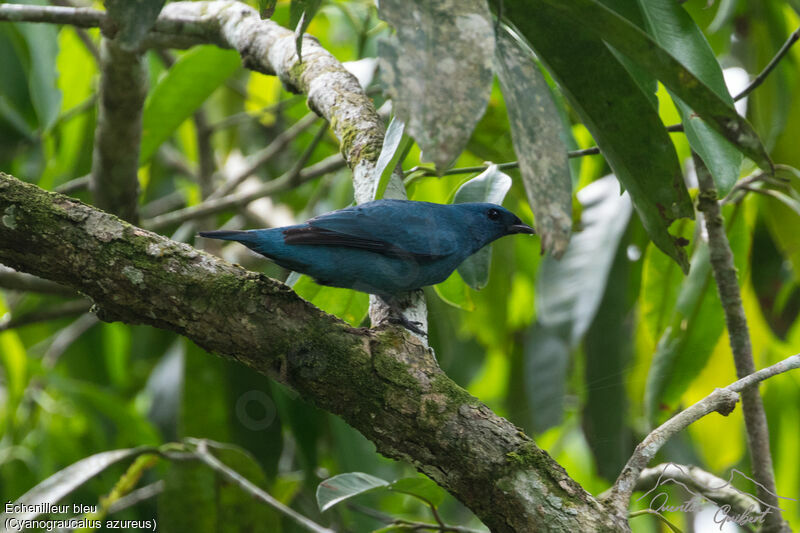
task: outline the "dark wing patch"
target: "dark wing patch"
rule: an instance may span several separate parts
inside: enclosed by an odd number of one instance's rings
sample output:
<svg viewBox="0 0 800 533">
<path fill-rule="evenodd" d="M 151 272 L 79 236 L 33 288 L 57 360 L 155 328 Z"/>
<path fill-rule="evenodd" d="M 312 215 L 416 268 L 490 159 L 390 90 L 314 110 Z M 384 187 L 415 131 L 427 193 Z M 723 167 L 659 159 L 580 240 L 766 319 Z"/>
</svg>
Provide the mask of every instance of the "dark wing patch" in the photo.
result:
<svg viewBox="0 0 800 533">
<path fill-rule="evenodd" d="M 413 253 L 382 240 L 364 238 L 334 231 L 314 226 L 287 229 L 283 231 L 284 243 L 288 245 L 307 245 L 340 246 L 364 250 L 401 258 L 412 258 L 418 260 L 434 260 L 445 256 L 442 255 Z"/>
</svg>

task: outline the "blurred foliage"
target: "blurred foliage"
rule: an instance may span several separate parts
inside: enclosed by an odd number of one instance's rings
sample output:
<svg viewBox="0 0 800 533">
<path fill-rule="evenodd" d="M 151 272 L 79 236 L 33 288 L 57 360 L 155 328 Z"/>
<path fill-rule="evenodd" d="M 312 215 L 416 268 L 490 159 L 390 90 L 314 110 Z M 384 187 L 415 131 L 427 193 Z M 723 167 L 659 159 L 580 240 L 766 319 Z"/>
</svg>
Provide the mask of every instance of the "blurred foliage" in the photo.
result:
<svg viewBox="0 0 800 533">
<path fill-rule="evenodd" d="M 508 238 L 494 243 L 485 288 L 475 291 L 457 275 L 427 292 L 431 343 L 446 374 L 530 434 L 590 492 L 605 490 L 651 425 L 736 378 L 700 224 L 682 217 L 668 231 L 689 240 L 690 276 L 649 240 L 647 214 L 628 216 L 615 185 L 605 197 L 584 200 L 611 170 L 600 155 L 571 160 L 574 231 L 570 248 L 561 262 L 540 255 L 538 238 Z M 102 323 L 75 312 L 0 331 L 0 501 L 12 501 L 45 478 L 90 455 L 109 450 L 167 443 L 190 436 L 234 444 L 218 457 L 297 512 L 342 531 L 371 531 L 395 518 L 432 521 L 428 504 L 399 490 L 368 491 L 320 513 L 315 495 L 321 480 L 353 471 L 428 492 L 410 466 L 383 458 L 366 439 L 337 418 L 313 408 L 289 390 L 234 363 L 213 357 L 173 333 L 142 327 Z M 310 112 L 302 99 L 283 90 L 277 79 L 237 67 L 235 54 L 202 47 L 168 56 L 148 51 L 151 88 L 145 111 L 145 140 L 140 173 L 142 218 L 204 201 L 198 171 L 205 146 L 197 128 L 206 128 L 219 175 L 234 175 L 257 152 Z M 54 190 L 90 172 L 98 70 L 84 39 L 98 45 L 98 31 L 78 32 L 70 27 L 0 23 L 0 170 Z M 653 163 L 635 160 L 636 146 L 672 141 L 659 170 L 684 167 L 689 194 L 695 195 L 687 136 L 661 128 L 692 114 L 647 72 L 600 43 L 611 69 L 595 80 L 581 65 L 605 69 L 585 47 L 577 61 L 546 75 L 558 111 L 572 134 L 562 140 L 569 149 L 592 147 L 595 139 L 616 150 L 626 180 L 657 180 L 657 175 L 639 176 Z M 800 216 L 773 196 L 751 194 L 725 210 L 758 368 L 800 352 Z M 161 493 L 111 514 L 115 519 L 158 519 L 165 531 L 299 531 L 297 524 L 255 503 L 201 465 L 160 460 L 137 483 Z M 791 2 L 687 1 L 676 15 L 691 33 L 690 46 L 675 56 L 697 58 L 731 80 L 760 72 L 800 22 Z M 271 19 L 287 27 L 304 26 L 342 63 L 378 56 L 378 42 L 392 32 L 369 0 L 276 3 L 252 0 L 251 6 L 274 10 Z M 776 162 L 800 169 L 800 47 L 794 47 L 762 85 L 739 104 Z M 193 223 L 204 228 L 284 225 L 351 204 L 350 172 L 340 170 L 239 210 L 231 209 Z M 749 471 L 741 409 L 726 418 L 712 413 L 664 448 L 658 461 L 691 462 L 724 478 L 731 468 Z M 789 373 L 763 384 L 779 495 L 800 499 L 800 375 Z M 516 160 L 503 95 L 495 81 L 484 114 L 453 166 L 459 168 Z M 305 298 L 356 326 L 367 320 L 366 295 L 320 286 L 303 276 L 293 286 Z M 473 173 L 427 176 L 416 172 L 406 179 L 410 199 L 446 203 Z M 0 322 L 62 306 L 71 297 L 1 289 Z M 311 143 L 315 127 L 301 131 L 244 183 L 258 184 L 286 173 Z M 579 98 L 600 88 L 604 94 L 630 93 L 637 106 L 604 123 L 583 123 L 605 104 Z M 96 506 L 127 470 L 115 464 L 64 500 Z M 208 250 L 282 280 L 289 274 L 234 245 Z M 480 522 L 452 496 L 435 492 L 436 504 L 445 521 L 480 528 Z M 535 225 L 521 173 L 511 168 L 512 184 L 503 204 Z M 317 163 L 339 151 L 335 138 L 326 134 L 307 162 Z M 715 132 L 696 133 L 711 151 L 732 152 Z M 401 165 L 407 171 L 424 163 L 419 147 L 412 144 Z M 634 531 L 662 531 L 659 521 L 646 516 L 632 521 Z M 637 2 L 602 2 L 628 16 L 639 9 Z M 717 170 L 726 188 L 740 154 Z M 800 505 L 788 502 L 785 517 L 800 529 Z M 378 78 L 367 75 L 377 108 L 384 103 Z M 650 10 L 634 23 L 644 28 L 659 21 Z M 558 62 L 563 49 L 542 51 L 542 61 Z M 159 231 L 182 238 L 193 233 L 174 226 Z M 668 518 L 678 525 L 694 517 L 671 513 Z M 594 216 L 603 201 L 612 203 L 612 212 Z M 750 175 L 756 167 L 745 159 L 740 176 Z M 671 36 L 655 33 L 654 38 L 669 48 Z M 90 202 L 85 187 L 69 193 Z M 596 84 L 578 91 L 573 80 Z M 374 61 L 357 65 L 371 74 Z M 629 72 L 626 80 L 615 79 L 614 72 Z"/>
</svg>

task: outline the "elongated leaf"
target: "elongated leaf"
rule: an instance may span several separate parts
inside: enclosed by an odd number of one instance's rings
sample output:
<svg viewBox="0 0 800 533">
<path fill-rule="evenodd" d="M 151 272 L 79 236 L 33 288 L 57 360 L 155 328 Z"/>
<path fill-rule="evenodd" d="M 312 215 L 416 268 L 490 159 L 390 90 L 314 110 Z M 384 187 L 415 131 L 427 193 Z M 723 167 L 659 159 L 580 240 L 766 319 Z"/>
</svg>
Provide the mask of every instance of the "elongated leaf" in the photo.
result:
<svg viewBox="0 0 800 533">
<path fill-rule="evenodd" d="M 135 49 L 141 40 L 153 26 L 166 0 L 104 0 L 107 11 L 112 20 L 118 24 L 120 29 L 116 38 L 124 48 L 131 50 Z"/>
<path fill-rule="evenodd" d="M 14 503 L 26 505 L 24 511 L 0 514 L 0 523 L 5 524 L 7 519 L 14 518 L 20 521 L 33 519 L 42 514 L 41 507 L 32 507 L 38 504 L 48 503 L 53 505 L 98 474 L 116 463 L 147 453 L 153 452 L 155 448 L 147 447 L 130 448 L 103 452 L 89 456 L 63 469 L 49 477 L 24 494 Z"/>
<path fill-rule="evenodd" d="M 445 497 L 445 493 L 443 489 L 433 481 L 426 477 L 410 477 L 406 478 L 402 478 L 391 483 L 389 488 L 393 491 L 412 495 L 419 498 L 435 507 L 440 506 Z"/>
<path fill-rule="evenodd" d="M 511 178 L 499 170 L 496 165 L 490 165 L 488 169 L 479 175 L 462 184 L 456 192 L 452 203 L 485 202 L 498 204 L 502 203 L 512 184 Z M 458 272 L 463 280 L 471 287 L 476 290 L 480 290 L 488 284 L 491 259 L 491 245 L 487 245 L 465 260 L 458 268 Z"/>
<path fill-rule="evenodd" d="M 278 0 L 259 0 L 258 4 L 261 18 L 266 19 L 270 18 L 274 12 Z"/>
<path fill-rule="evenodd" d="M 204 464 L 196 462 L 171 462 L 164 479 L 164 490 L 159 496 L 158 502 L 159 514 L 158 521 L 159 531 L 166 533 L 180 533 L 190 531 L 194 533 L 211 533 L 223 531 L 233 533 L 278 533 L 282 531 L 280 516 L 277 511 L 254 498 L 237 484 L 233 483 Z M 257 461 L 243 449 L 231 445 L 217 446 L 212 443 L 211 453 L 228 467 L 264 490 L 268 488 L 266 477 Z"/>
<path fill-rule="evenodd" d="M 566 330 L 545 326 L 539 321 L 527 331 L 524 341 L 524 389 L 533 431 L 538 433 L 560 424 L 563 416 L 566 387 L 567 370 L 569 366 L 570 347 L 564 338 L 569 336 Z"/>
<path fill-rule="evenodd" d="M 734 144 L 762 169 L 771 170 L 772 163 L 757 134 L 746 120 L 738 115 L 733 107 L 648 35 L 618 14 L 595 0 L 573 0 L 569 2 L 558 0 L 537 0 L 559 12 L 563 20 L 574 21 L 586 28 L 635 62 L 646 68 L 680 99 L 688 105 L 713 128 Z"/>
<path fill-rule="evenodd" d="M 229 50 L 223 50 L 211 45 L 194 48 L 182 56 L 158 83 L 146 101 L 143 116 L 143 126 L 140 165 L 146 164 L 161 144 L 168 139 L 181 123 L 192 115 L 197 109 L 240 65 L 240 59 L 236 52 Z"/>
<path fill-rule="evenodd" d="M 365 473 L 355 472 L 338 475 L 330 478 L 320 483 L 317 488 L 316 495 L 317 503 L 320 511 L 324 511 L 341 502 L 352 497 L 377 489 L 385 488 L 390 486 L 389 482 L 382 479 Z"/>
<path fill-rule="evenodd" d="M 446 280 L 434 286 L 435 293 L 445 302 L 455 307 L 468 311 L 472 311 L 476 308 L 471 296 L 469 287 L 462 278 L 457 270 L 451 274 Z"/>
<path fill-rule="evenodd" d="M 56 70 L 56 60 L 58 53 L 58 31 L 53 27 L 41 24 L 19 25 L 19 32 L 24 36 L 28 51 L 28 82 L 31 100 L 37 115 L 41 130 L 47 130 L 52 126 L 58 116 L 61 104 L 61 93 L 57 86 L 58 80 L 58 74 Z M 39 4 L 35 1 L 27 1 L 22 3 Z"/>
<path fill-rule="evenodd" d="M 567 94 L 623 186 L 629 193 L 634 206 L 653 242 L 687 272 L 688 262 L 685 252 L 668 231 L 670 225 L 676 218 L 693 217 L 694 211 L 671 140 L 649 98 L 600 39 L 541 0 L 505 0 L 504 13 L 521 31 Z"/>
<path fill-rule="evenodd" d="M 628 259 L 627 250 L 629 240 L 623 239 L 618 247 L 604 295 L 600 305 L 602 312 L 598 312 L 586 334 L 584 342 L 586 399 L 582 414 L 582 425 L 587 442 L 595 459 L 598 473 L 608 480 L 614 480 L 622 469 L 632 449 L 631 433 L 626 427 L 627 417 L 627 395 L 625 377 L 633 349 L 633 325 L 630 316 L 633 299 L 629 298 L 630 288 L 639 280 L 632 272 L 636 264 Z M 670 266 L 677 268 L 671 261 Z"/>
<path fill-rule="evenodd" d="M 725 327 L 724 316 L 711 270 L 708 245 L 703 241 L 698 244 L 692 259 L 691 273 L 683 280 L 674 310 L 667 327 L 660 339 L 648 374 L 645 395 L 646 412 L 653 423 L 657 423 L 670 416 L 677 407 L 681 397 L 691 382 L 704 368 Z M 726 212 L 729 227 L 728 234 L 737 268 L 742 272 L 747 264 L 750 240 L 741 206 L 735 206 Z"/>
<path fill-rule="evenodd" d="M 321 4 L 321 0 L 292 0 L 290 7 L 290 25 L 295 28 L 295 39 L 298 58 L 302 61 L 302 37 L 318 10 Z M 273 0 L 273 9 L 275 3 Z"/>
<path fill-rule="evenodd" d="M 564 256 L 559 262 L 547 256 L 542 262 L 537 278 L 536 294 L 537 298 L 537 316 L 543 325 L 568 332 L 565 339 L 571 346 L 579 341 L 591 323 L 604 293 L 608 276 L 618 245 L 628 223 L 632 211 L 630 199 L 627 194 L 620 195 L 618 183 L 613 176 L 608 176 L 589 185 L 576 194 L 583 207 L 581 221 L 584 229 L 573 236 Z"/>
<path fill-rule="evenodd" d="M 701 31 L 679 3 L 671 0 L 638 0 L 647 21 L 649 32 L 659 44 L 701 80 L 723 101 L 732 106 L 733 100 L 727 90 L 720 65 Z M 691 108 L 670 91 L 681 114 L 687 139 L 692 147 L 704 161 L 711 172 L 717 188 L 722 196 L 728 193 L 739 176 L 742 159 L 741 153 L 726 139 L 695 114 Z"/>
<path fill-rule="evenodd" d="M 321 309 L 342 319 L 354 326 L 359 326 L 368 313 L 369 301 L 367 294 L 347 289 L 318 285 L 309 276 L 293 273 L 287 282 L 297 294 Z"/>
<path fill-rule="evenodd" d="M 571 229 L 572 188 L 566 147 L 562 140 L 564 133 L 562 123 L 552 98 L 548 84 L 534 62 L 530 52 L 506 26 L 497 35 L 496 61 L 497 70 L 507 107 L 512 133 L 512 137 L 528 199 L 535 217 L 537 231 L 541 236 L 542 247 L 557 258 L 561 257 L 566 249 Z"/>
<path fill-rule="evenodd" d="M 375 184 L 375 191 L 372 198 L 376 200 L 383 198 L 389 181 L 394 170 L 405 158 L 413 143 L 410 137 L 405 134 L 405 124 L 394 116 L 391 121 L 387 129 L 384 139 L 382 149 L 375 167 L 373 179 Z"/>
<path fill-rule="evenodd" d="M 492 19 L 485 0 L 382 0 L 379 5 L 379 16 L 396 28 L 396 36 L 379 43 L 380 65 L 383 83 L 392 99 L 396 115 L 405 122 L 408 132 L 418 143 L 427 161 L 433 161 L 440 172 L 448 167 L 462 151 L 487 105 L 493 76 L 492 65 L 495 45 Z"/>
</svg>

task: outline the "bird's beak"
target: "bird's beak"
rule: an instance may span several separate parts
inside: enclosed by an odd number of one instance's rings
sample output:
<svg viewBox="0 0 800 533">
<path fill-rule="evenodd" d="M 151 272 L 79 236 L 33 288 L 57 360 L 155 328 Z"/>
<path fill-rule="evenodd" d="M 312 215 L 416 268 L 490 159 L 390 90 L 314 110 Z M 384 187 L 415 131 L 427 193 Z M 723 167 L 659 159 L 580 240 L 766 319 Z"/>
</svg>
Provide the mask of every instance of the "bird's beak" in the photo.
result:
<svg viewBox="0 0 800 533">
<path fill-rule="evenodd" d="M 521 223 L 519 224 L 515 224 L 509 227 L 509 233 L 512 234 L 524 233 L 527 234 L 537 234 L 534 228 L 525 224 Z"/>
</svg>

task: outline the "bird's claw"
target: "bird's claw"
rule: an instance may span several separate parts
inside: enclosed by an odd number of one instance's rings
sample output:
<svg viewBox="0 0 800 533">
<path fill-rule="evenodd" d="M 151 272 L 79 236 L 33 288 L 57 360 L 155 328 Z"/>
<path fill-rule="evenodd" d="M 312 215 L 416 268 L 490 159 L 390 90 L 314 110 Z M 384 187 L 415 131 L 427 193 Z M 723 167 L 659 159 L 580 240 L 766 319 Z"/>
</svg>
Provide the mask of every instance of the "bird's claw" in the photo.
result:
<svg viewBox="0 0 800 533">
<path fill-rule="evenodd" d="M 424 337 L 427 337 L 427 333 L 421 329 L 422 323 L 417 321 L 411 321 L 401 315 L 399 316 L 390 316 L 388 320 L 391 323 L 403 326 L 410 331 Z"/>
</svg>

